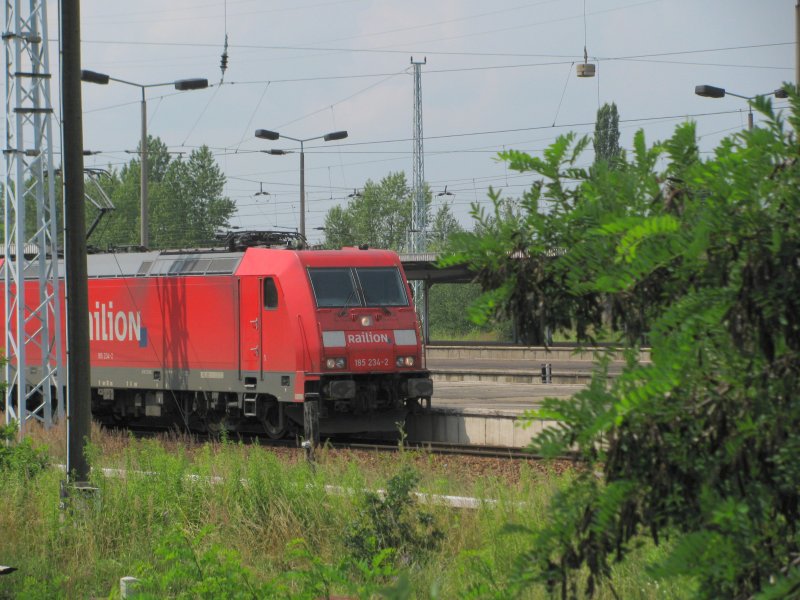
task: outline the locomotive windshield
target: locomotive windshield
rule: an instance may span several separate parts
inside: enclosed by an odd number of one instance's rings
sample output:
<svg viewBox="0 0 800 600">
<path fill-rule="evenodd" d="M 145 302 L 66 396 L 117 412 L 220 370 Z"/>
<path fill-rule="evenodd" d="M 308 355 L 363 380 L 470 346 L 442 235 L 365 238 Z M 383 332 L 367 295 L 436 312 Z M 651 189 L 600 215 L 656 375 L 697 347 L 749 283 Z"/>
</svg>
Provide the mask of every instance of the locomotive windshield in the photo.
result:
<svg viewBox="0 0 800 600">
<path fill-rule="evenodd" d="M 355 269 L 364 297 L 365 305 L 369 307 L 384 306 L 404 306 L 408 304 L 406 293 L 398 269 L 394 267 L 388 268 L 359 268 Z"/>
<path fill-rule="evenodd" d="M 359 305 L 360 303 L 350 268 L 321 268 L 317 269 L 309 269 L 309 274 L 318 308 L 335 307 L 341 307 L 347 305 Z"/>
<path fill-rule="evenodd" d="M 395 266 L 384 268 L 312 268 L 308 270 L 318 308 L 365 306 L 370 307 L 408 306 L 408 298 L 399 271 Z"/>
</svg>

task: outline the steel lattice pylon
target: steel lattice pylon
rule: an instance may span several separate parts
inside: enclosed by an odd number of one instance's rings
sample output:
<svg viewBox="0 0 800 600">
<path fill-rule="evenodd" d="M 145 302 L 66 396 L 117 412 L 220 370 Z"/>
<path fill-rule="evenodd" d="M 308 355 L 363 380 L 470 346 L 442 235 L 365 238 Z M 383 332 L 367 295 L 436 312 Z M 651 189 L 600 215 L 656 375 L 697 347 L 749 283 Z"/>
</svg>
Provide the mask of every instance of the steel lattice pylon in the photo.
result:
<svg viewBox="0 0 800 600">
<path fill-rule="evenodd" d="M 7 422 L 17 421 L 22 434 L 29 419 L 37 419 L 50 426 L 56 406 L 59 419 L 64 417 L 64 373 L 61 362 L 61 310 L 54 169 L 51 143 L 53 110 L 51 105 L 45 0 L 6 0 L 6 18 L 4 34 L 6 65 L 6 128 L 4 206 L 4 318 L 6 367 L 5 413 Z"/>
<path fill-rule="evenodd" d="M 421 90 L 421 67 L 427 61 L 417 62 L 412 59 L 414 78 L 414 111 L 413 132 L 414 138 L 413 161 L 413 183 L 412 218 L 409 251 L 413 253 L 424 253 L 427 248 L 427 209 L 424 185 L 425 178 L 424 171 L 423 130 Z M 423 293 L 423 281 L 413 281 L 415 305 L 418 313 L 423 321 L 423 331 L 425 331 L 425 317 Z"/>
</svg>

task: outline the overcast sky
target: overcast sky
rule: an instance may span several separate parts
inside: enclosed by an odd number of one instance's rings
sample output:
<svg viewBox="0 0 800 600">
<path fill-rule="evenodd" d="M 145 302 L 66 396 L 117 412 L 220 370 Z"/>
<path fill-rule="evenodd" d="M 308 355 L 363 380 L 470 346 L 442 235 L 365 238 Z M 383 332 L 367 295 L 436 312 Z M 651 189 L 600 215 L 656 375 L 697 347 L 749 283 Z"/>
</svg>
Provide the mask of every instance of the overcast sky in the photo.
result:
<svg viewBox="0 0 800 600">
<path fill-rule="evenodd" d="M 286 139 L 271 142 L 254 138 L 256 128 L 272 129 L 300 139 L 346 128 L 350 135 L 345 141 L 306 143 L 307 225 L 310 241 L 320 240 L 325 213 L 370 179 L 377 181 L 392 171 L 404 171 L 411 182 L 412 161 L 413 81 L 410 59 L 423 60 L 422 91 L 426 180 L 436 195 L 446 189 L 455 195 L 435 196 L 436 203 L 447 201 L 467 227 L 470 202 L 485 201 L 489 184 L 517 197 L 534 177 L 510 172 L 493 158 L 504 147 L 537 153 L 566 131 L 591 133 L 598 106 L 615 101 L 620 111 L 623 147 L 629 147 L 635 130 L 643 128 L 649 141 L 666 138 L 677 123 L 687 118 L 696 120 L 704 151 L 746 124 L 746 102 L 738 98 L 708 99 L 693 95 L 694 85 L 708 83 L 746 96 L 770 91 L 794 79 L 794 0 L 497 0 L 490 2 L 471 0 L 142 0 L 136 2 L 82 1 L 82 65 L 136 83 L 158 83 L 203 76 L 213 84 L 208 90 L 179 92 L 167 87 L 148 89 L 148 130 L 175 151 L 189 151 L 204 144 L 211 147 L 228 179 L 226 192 L 240 207 L 232 223 L 245 228 L 298 227 L 299 155 L 271 156 L 259 151 L 274 148 L 297 150 L 299 145 Z M 114 83 L 107 86 L 83 84 L 84 147 L 103 153 L 87 159 L 87 165 L 120 165 L 128 161 L 140 138 L 139 89 Z M 48 5 L 51 38 L 51 71 L 57 75 L 57 3 Z M 584 44 L 599 76 L 577 79 L 574 64 L 583 61 Z M 221 85 L 219 64 L 227 31 L 229 66 Z M 253 196 L 262 188 L 271 195 Z"/>
</svg>

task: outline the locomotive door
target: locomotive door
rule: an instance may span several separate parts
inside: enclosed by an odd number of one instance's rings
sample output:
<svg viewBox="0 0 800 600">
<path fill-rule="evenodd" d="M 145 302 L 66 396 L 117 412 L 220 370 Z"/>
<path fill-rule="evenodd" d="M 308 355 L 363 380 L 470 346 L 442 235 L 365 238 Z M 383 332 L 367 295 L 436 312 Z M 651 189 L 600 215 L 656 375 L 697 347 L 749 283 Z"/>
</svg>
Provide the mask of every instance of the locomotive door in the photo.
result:
<svg viewBox="0 0 800 600">
<path fill-rule="evenodd" d="M 262 307 L 262 278 L 250 277 L 243 277 L 239 279 L 240 328 L 239 361 L 240 373 L 258 371 L 259 379 L 263 377 L 262 358 L 262 331 L 263 327 L 261 305 Z"/>
</svg>

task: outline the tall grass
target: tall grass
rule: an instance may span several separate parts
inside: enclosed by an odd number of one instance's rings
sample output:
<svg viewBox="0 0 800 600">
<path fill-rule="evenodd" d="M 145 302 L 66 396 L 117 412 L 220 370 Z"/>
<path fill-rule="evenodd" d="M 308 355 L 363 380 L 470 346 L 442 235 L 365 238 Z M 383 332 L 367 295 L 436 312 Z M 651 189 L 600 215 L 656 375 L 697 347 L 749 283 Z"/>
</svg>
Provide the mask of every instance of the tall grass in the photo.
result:
<svg viewBox="0 0 800 600">
<path fill-rule="evenodd" d="M 98 489 L 91 499 L 73 495 L 61 509 L 59 491 L 63 473 L 51 468 L 31 478 L 15 470 L 0 471 L 0 563 L 18 567 L 20 571 L 0 579 L 0 597 L 78 598 L 114 595 L 120 576 L 135 575 L 148 580 L 154 596 L 180 596 L 182 589 L 190 597 L 253 597 L 318 598 L 334 592 L 365 598 L 378 597 L 381 587 L 395 585 L 401 598 L 502 598 L 517 559 L 525 553 L 531 536 L 521 528 L 535 529 L 544 517 L 546 505 L 554 490 L 570 484 L 570 475 L 543 474 L 535 469 L 524 469 L 515 485 L 497 476 L 471 480 L 431 468 L 428 457 L 414 452 L 378 456 L 370 463 L 322 451 L 319 464 L 313 469 L 298 458 L 288 459 L 260 446 L 231 443 L 192 444 L 182 436 L 141 440 L 124 434 L 96 432 L 91 452 L 92 484 Z M 410 467 L 419 473 L 421 491 L 466 493 L 495 500 L 476 510 L 455 510 L 440 506 L 425 506 L 444 536 L 439 546 L 400 558 L 385 554 L 365 563 L 356 561 L 346 539 L 354 523 L 363 516 L 363 489 L 385 487 L 388 481 Z M 680 589 L 654 587 L 644 572 L 645 559 L 660 550 L 648 548 L 639 562 L 614 576 L 617 589 L 625 591 L 625 598 L 680 597 Z M 58 462 L 59 433 L 50 431 L 37 438 L 39 444 L 53 444 L 54 462 Z M 545 589 L 532 586 L 522 597 L 545 598 Z M 124 474 L 104 475 L 100 467 L 123 468 Z M 330 486 L 353 492 L 330 493 Z"/>
</svg>

